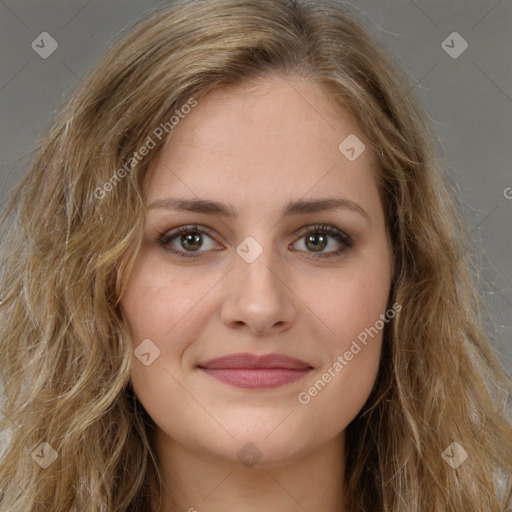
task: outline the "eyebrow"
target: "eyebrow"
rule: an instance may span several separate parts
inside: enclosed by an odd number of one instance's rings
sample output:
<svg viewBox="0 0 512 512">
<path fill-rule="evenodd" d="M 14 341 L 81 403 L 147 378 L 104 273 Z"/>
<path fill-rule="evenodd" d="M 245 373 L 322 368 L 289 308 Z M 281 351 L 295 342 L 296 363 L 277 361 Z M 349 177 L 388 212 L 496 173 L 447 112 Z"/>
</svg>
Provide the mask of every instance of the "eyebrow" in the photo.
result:
<svg viewBox="0 0 512 512">
<path fill-rule="evenodd" d="M 329 197 L 331 198 L 307 199 L 303 199 L 289 202 L 282 210 L 281 215 L 283 217 L 293 216 L 328 211 L 339 209 L 346 209 L 358 213 L 363 217 L 371 224 L 373 224 L 367 212 L 358 204 L 350 200 L 339 197 Z M 153 202 L 148 206 L 148 210 L 153 209 L 168 209 L 181 210 L 204 214 L 217 215 L 234 219 L 237 215 L 236 209 L 231 205 L 210 200 L 181 198 L 170 198 L 160 199 Z"/>
</svg>

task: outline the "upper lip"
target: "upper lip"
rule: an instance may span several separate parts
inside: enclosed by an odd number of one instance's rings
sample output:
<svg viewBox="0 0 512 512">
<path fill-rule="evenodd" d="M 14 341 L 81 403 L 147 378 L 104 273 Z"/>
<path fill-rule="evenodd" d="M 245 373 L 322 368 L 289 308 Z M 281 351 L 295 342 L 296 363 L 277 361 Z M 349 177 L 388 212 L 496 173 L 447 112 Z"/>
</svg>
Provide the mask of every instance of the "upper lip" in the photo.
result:
<svg viewBox="0 0 512 512">
<path fill-rule="evenodd" d="M 284 355 L 278 354 L 259 355 L 248 353 L 235 353 L 198 363 L 198 367 L 208 369 L 293 369 L 295 370 L 308 369 L 314 368 L 308 363 L 298 359 Z"/>
</svg>

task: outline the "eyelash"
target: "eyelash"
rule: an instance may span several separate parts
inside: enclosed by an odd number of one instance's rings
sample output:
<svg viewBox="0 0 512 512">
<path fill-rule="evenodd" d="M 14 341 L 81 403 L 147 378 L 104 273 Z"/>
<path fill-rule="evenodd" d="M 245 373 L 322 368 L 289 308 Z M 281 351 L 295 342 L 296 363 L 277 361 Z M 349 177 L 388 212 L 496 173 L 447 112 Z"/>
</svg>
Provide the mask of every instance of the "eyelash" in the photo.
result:
<svg viewBox="0 0 512 512">
<path fill-rule="evenodd" d="M 314 256 L 308 256 L 312 259 L 324 259 L 336 257 L 346 250 L 354 245 L 352 238 L 334 226 L 323 224 L 316 224 L 305 228 L 307 231 L 302 231 L 297 241 L 311 234 L 316 234 L 329 235 L 343 246 L 338 250 L 326 253 L 310 253 Z M 190 225 L 180 226 L 172 230 L 160 233 L 157 242 L 168 251 L 176 255 L 181 258 L 201 258 L 200 254 L 207 251 L 197 251 L 193 252 L 189 251 L 179 251 L 170 247 L 170 243 L 181 235 L 191 233 L 201 233 L 213 239 L 214 238 L 208 229 L 194 224 Z"/>
</svg>

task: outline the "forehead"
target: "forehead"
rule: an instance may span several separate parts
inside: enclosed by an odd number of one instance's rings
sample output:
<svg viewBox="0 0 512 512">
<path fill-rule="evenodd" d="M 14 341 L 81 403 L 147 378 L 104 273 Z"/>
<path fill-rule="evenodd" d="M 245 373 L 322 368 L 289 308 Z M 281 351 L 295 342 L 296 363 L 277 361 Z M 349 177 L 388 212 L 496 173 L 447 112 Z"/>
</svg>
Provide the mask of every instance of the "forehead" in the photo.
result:
<svg viewBox="0 0 512 512">
<path fill-rule="evenodd" d="M 252 82 L 236 86 L 216 89 L 200 98 L 197 105 L 174 129 L 168 145 L 174 145 L 173 152 L 179 151 L 177 147 L 185 143 L 191 146 L 198 142 L 196 149 L 244 158 L 242 151 L 250 151 L 249 155 L 259 154 L 262 158 L 277 146 L 282 148 L 281 152 L 285 158 L 292 158 L 292 152 L 284 153 L 291 145 L 295 154 L 299 155 L 305 151 L 292 145 L 302 140 L 325 148 L 334 145 L 342 132 L 359 131 L 356 120 L 336 102 L 326 87 L 303 78 L 295 77 L 270 77 L 265 81 Z M 256 143 L 265 143 L 265 148 L 258 148 Z"/>
<path fill-rule="evenodd" d="M 339 150 L 340 143 L 349 136 L 356 135 L 361 141 L 365 139 L 355 118 L 335 101 L 327 88 L 306 79 L 295 77 L 279 78 L 273 77 L 266 80 L 233 87 L 216 89 L 197 100 L 198 104 L 176 126 L 158 160 L 151 170 L 147 191 L 147 201 L 154 200 L 172 192 L 181 195 L 213 198 L 248 207 L 257 200 L 259 206 L 285 197 L 289 200 L 309 194 L 324 195 L 336 190 L 360 196 L 374 187 L 372 156 L 368 143 L 362 154 L 354 161 L 349 161 Z"/>
</svg>

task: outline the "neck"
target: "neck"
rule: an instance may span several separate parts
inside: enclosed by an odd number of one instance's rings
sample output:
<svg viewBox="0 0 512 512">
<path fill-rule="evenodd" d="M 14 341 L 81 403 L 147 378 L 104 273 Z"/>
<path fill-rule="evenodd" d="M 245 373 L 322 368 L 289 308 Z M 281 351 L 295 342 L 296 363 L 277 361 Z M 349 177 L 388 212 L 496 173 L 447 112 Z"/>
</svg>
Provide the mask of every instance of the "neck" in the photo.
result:
<svg viewBox="0 0 512 512">
<path fill-rule="evenodd" d="M 245 467 L 239 462 L 225 462 L 210 457 L 204 453 L 192 452 L 159 431 L 156 442 L 163 493 L 161 506 L 154 505 L 154 511 L 163 512 L 220 512 L 226 510 L 242 510 L 246 512 L 257 512 L 264 510 L 271 512 L 304 512 L 304 510 L 321 510 L 327 512 L 343 512 L 344 442 L 343 433 L 325 445 L 306 455 L 287 464 L 274 463 L 268 467 Z"/>
</svg>

